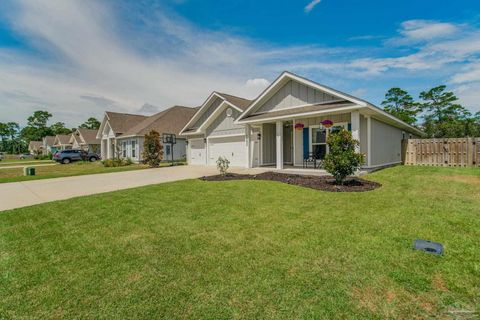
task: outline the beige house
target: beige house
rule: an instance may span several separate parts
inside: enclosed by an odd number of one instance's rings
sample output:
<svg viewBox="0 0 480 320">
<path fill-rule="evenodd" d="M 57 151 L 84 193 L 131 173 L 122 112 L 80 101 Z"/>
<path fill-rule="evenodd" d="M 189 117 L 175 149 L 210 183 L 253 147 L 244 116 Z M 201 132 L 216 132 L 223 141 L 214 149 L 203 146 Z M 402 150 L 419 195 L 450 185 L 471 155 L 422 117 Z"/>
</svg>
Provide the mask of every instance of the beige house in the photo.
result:
<svg viewBox="0 0 480 320">
<path fill-rule="evenodd" d="M 54 139 L 53 146 L 54 147 L 56 151 L 70 149 L 72 149 L 72 145 L 70 142 L 71 135 L 62 135 L 58 134 L 60 135 L 56 135 Z"/>
<path fill-rule="evenodd" d="M 178 135 L 183 127 L 196 111 L 196 109 L 182 106 L 174 106 L 151 116 L 147 116 L 106 112 L 101 125 L 97 133 L 97 138 L 101 140 L 101 151 L 102 159 L 115 158 L 113 157 L 129 158 L 136 162 L 140 162 L 142 159 L 144 136 L 153 129 L 161 134 L 166 133 Z M 182 160 L 186 159 L 186 139 L 183 137 L 178 137 L 173 148 L 169 145 L 164 145 L 164 160 L 170 160 L 172 156 L 174 160 Z"/>
<path fill-rule="evenodd" d="M 49 153 L 52 154 L 56 152 L 56 148 L 53 147 L 55 139 L 55 136 L 46 136 L 42 138 L 43 150 L 43 155 L 48 155 Z"/>
<path fill-rule="evenodd" d="M 28 149 L 29 153 L 33 155 L 37 155 L 42 154 L 43 146 L 43 141 L 30 141 L 29 144 Z"/>
<path fill-rule="evenodd" d="M 326 142 L 329 135 L 338 130 L 343 129 L 351 131 L 353 137 L 360 142 L 359 152 L 365 154 L 365 168 L 371 168 L 401 163 L 401 141 L 406 138 L 422 136 L 423 132 L 387 113 L 381 109 L 366 101 L 285 71 L 250 104 L 244 99 L 237 101 L 245 101 L 245 105 L 231 102 L 224 95 L 215 93 L 210 96 L 183 130 L 181 134 L 188 138 L 188 160 L 191 164 L 214 165 L 217 158 L 223 156 L 229 159 L 232 165 L 246 167 L 271 166 L 281 169 L 286 166 L 303 167 L 306 159 L 314 158 L 321 161 L 329 151 Z"/>
<path fill-rule="evenodd" d="M 88 129 L 82 128 L 77 128 L 71 135 L 69 142 L 71 144 L 73 149 L 81 149 L 88 152 L 95 153 L 100 153 L 100 139 L 97 138 L 97 130 Z"/>
</svg>

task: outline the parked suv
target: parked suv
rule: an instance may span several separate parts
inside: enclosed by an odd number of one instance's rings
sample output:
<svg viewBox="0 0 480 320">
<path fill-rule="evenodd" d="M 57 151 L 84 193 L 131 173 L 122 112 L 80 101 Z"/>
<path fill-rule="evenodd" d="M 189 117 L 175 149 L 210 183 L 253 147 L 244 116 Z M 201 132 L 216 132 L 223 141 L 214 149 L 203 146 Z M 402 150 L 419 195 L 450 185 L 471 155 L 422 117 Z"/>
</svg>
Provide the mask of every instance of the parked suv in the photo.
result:
<svg viewBox="0 0 480 320">
<path fill-rule="evenodd" d="M 67 150 L 65 150 L 57 151 L 53 156 L 53 160 L 54 160 L 63 164 L 67 164 L 74 161 L 88 161 L 92 162 L 96 161 L 100 159 L 99 155 L 94 153 L 90 153 L 83 150 L 71 149 Z"/>
</svg>

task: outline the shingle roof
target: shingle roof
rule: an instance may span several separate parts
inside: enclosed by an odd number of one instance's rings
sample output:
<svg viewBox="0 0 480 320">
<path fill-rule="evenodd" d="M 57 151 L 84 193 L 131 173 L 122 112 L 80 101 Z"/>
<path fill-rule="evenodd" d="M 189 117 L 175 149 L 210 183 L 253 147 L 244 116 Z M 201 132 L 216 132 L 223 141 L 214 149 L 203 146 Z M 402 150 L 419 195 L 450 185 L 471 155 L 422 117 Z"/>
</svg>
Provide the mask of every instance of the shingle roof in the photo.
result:
<svg viewBox="0 0 480 320">
<path fill-rule="evenodd" d="M 56 135 L 56 139 L 57 139 L 60 145 L 66 145 L 70 144 L 69 142 L 71 135 Z"/>
<path fill-rule="evenodd" d="M 97 132 L 97 130 L 92 129 L 78 128 L 77 130 L 81 135 L 83 139 L 86 144 L 100 144 L 100 139 L 98 139 L 96 138 Z"/>
<path fill-rule="evenodd" d="M 54 144 L 55 136 L 46 136 L 43 138 L 45 141 L 47 146 L 52 146 Z"/>
<path fill-rule="evenodd" d="M 38 150 L 42 148 L 43 146 L 43 141 L 31 141 L 30 140 L 28 149 L 31 150 Z"/>
<path fill-rule="evenodd" d="M 154 130 L 160 133 L 173 133 L 178 135 L 182 129 L 195 113 L 198 109 L 181 106 L 175 106 L 150 116 L 125 132 L 122 136 L 144 135 L 153 130 Z"/>
<path fill-rule="evenodd" d="M 226 100 L 244 111 L 244 109 L 245 111 L 248 107 L 252 102 L 252 100 L 250 100 L 236 96 L 231 95 L 223 93 L 217 92 L 217 94 L 218 94 L 224 98 Z"/>
<path fill-rule="evenodd" d="M 147 118 L 147 116 L 130 114 L 123 113 L 119 113 L 107 111 L 106 114 L 108 118 L 110 126 L 116 134 L 120 134 L 124 133 L 139 123 Z"/>
<path fill-rule="evenodd" d="M 298 114 L 311 112 L 322 111 L 333 109 L 340 107 L 346 107 L 355 105 L 355 104 L 345 100 L 326 104 L 318 104 L 306 106 L 304 107 L 292 108 L 259 114 L 248 116 L 240 121 L 246 120 L 244 121 L 260 120 L 278 117 L 288 116 L 292 116 Z"/>
</svg>

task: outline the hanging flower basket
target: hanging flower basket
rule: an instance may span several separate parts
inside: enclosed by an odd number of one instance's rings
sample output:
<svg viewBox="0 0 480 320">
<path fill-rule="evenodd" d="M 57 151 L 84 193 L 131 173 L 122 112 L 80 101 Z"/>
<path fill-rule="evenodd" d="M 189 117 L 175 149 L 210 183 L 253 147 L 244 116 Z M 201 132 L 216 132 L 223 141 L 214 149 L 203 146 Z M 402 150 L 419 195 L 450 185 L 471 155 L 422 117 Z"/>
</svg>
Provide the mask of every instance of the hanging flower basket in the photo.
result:
<svg viewBox="0 0 480 320">
<path fill-rule="evenodd" d="M 333 121 L 329 120 L 325 120 L 321 121 L 321 123 L 325 128 L 329 128 L 333 126 Z"/>
<path fill-rule="evenodd" d="M 302 130 L 304 128 L 304 124 L 302 123 L 299 123 L 295 124 L 295 129 L 298 130 Z"/>
</svg>

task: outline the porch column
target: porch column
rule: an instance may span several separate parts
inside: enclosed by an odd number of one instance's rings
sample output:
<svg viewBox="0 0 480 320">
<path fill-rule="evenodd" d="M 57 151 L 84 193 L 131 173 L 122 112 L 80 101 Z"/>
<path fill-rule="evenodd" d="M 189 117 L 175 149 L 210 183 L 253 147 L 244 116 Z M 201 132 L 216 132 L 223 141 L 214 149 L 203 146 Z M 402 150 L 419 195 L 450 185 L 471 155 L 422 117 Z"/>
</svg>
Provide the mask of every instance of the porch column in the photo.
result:
<svg viewBox="0 0 480 320">
<path fill-rule="evenodd" d="M 276 169 L 283 169 L 283 163 L 284 165 L 283 156 L 283 122 L 281 121 L 277 121 L 276 124 Z"/>
<path fill-rule="evenodd" d="M 371 130 L 371 118 L 370 116 L 366 116 L 367 138 L 367 157 L 366 161 L 367 167 L 370 167 L 372 162 L 371 161 L 371 151 L 372 147 L 371 143 L 372 139 Z"/>
<path fill-rule="evenodd" d="M 109 138 L 107 138 L 107 154 L 106 159 L 110 159 L 111 157 L 111 139 Z"/>
<path fill-rule="evenodd" d="M 360 141 L 360 116 L 359 111 L 352 111 L 351 114 L 351 131 L 353 139 Z M 360 148 L 361 147 L 357 146 L 355 151 L 358 152 L 360 152 Z"/>
<path fill-rule="evenodd" d="M 246 168 L 250 168 L 252 167 L 251 158 L 251 125 L 247 124 L 245 126 L 245 134 L 246 152 Z"/>
<path fill-rule="evenodd" d="M 100 154 L 102 159 L 105 159 L 105 139 L 102 139 L 101 142 L 101 147 Z"/>
</svg>

